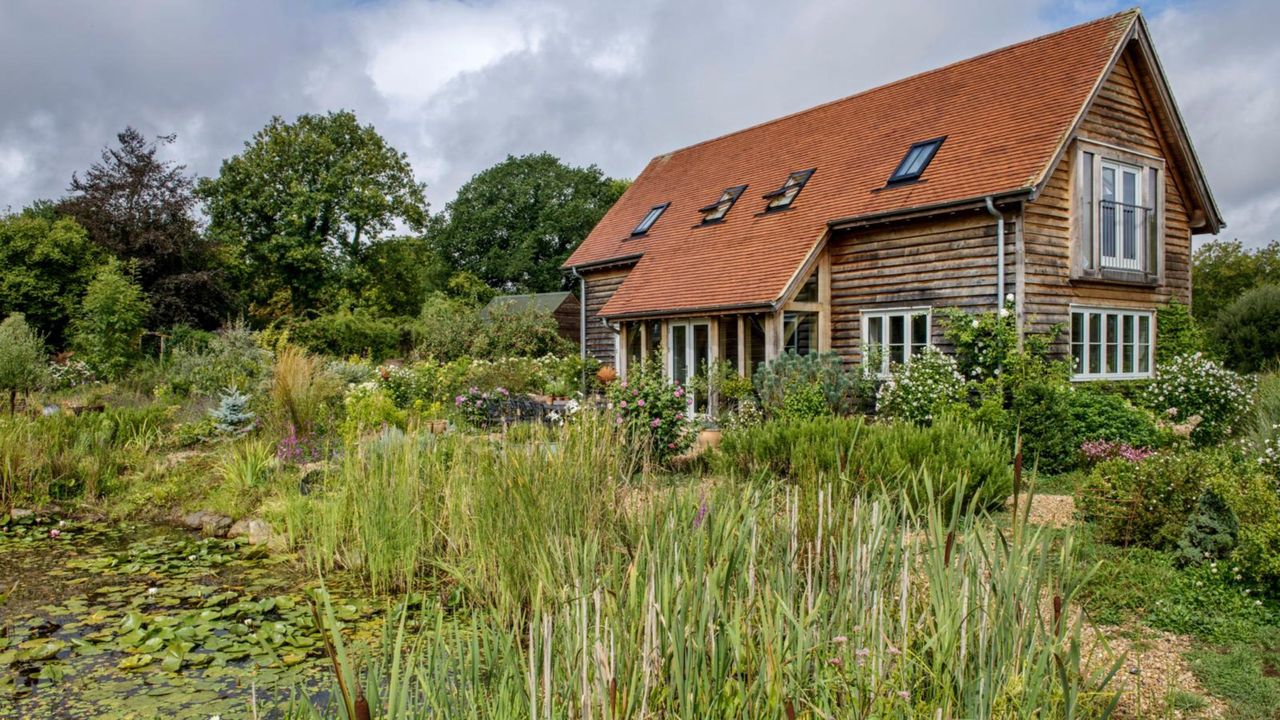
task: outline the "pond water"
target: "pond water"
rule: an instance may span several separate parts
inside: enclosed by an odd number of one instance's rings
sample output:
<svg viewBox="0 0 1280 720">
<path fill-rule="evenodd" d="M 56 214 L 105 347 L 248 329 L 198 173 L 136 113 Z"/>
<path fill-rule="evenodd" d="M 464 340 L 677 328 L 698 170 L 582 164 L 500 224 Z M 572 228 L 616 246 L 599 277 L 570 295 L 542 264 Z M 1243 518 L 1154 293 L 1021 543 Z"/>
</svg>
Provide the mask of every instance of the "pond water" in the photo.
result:
<svg viewBox="0 0 1280 720">
<path fill-rule="evenodd" d="M 332 672 L 312 616 L 307 594 L 317 585 L 285 559 L 233 541 L 203 538 L 177 530 L 144 525 L 112 525 L 27 518 L 0 528 L 0 718 L 233 718 L 267 716 L 264 710 L 301 689 L 314 697 L 327 691 Z M 378 631 L 375 603 L 351 600 L 361 593 L 329 584 L 336 614 L 356 640 L 373 638 Z"/>
</svg>

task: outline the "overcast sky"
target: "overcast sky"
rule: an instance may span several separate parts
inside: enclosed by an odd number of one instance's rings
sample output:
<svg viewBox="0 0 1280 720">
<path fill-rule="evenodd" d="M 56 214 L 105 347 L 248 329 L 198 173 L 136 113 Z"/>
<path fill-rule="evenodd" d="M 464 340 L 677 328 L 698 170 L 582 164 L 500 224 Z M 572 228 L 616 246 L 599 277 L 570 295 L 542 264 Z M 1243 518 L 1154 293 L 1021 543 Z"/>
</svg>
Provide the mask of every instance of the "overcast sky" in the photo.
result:
<svg viewBox="0 0 1280 720">
<path fill-rule="evenodd" d="M 201 174 L 210 174 L 273 116 L 349 108 L 408 154 L 435 210 L 442 209 L 462 182 L 507 155 L 549 151 L 574 164 L 596 164 L 612 176 L 632 177 L 656 154 L 900 78 L 906 75 L 1122 9 L 1128 3 L 991 0 L 958 3 L 947 0 L 794 0 L 494 0 L 490 2 L 176 0 L 0 0 L 0 209 L 64 194 L 72 172 L 86 167 L 123 126 L 132 124 L 148 135 L 178 133 L 169 155 Z M 1280 4 L 1272 0 L 1176 1 L 1143 4 L 1159 51 L 1228 226 L 1225 234 L 1255 246 L 1280 236 L 1280 41 Z"/>
</svg>

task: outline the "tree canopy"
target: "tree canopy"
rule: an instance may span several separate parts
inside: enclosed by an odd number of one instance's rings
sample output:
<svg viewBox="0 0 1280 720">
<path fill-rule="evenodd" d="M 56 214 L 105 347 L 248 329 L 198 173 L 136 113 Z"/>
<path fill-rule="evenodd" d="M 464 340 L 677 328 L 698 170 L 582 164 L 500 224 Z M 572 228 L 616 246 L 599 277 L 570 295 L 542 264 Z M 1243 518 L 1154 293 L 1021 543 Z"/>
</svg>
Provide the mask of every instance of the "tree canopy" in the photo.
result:
<svg viewBox="0 0 1280 720">
<path fill-rule="evenodd" d="M 353 112 L 341 111 L 323 115 L 307 114 L 290 123 L 276 116 L 246 144 L 242 153 L 223 162 L 219 176 L 200 181 L 197 194 L 204 200 L 211 235 L 237 249 L 244 281 L 244 298 L 258 308 L 260 314 L 276 315 L 321 308 L 340 296 L 335 291 L 344 286 L 344 273 L 361 262 L 370 242 L 400 226 L 419 231 L 428 218 L 424 185 L 415 181 L 407 156 L 391 147 L 372 126 L 361 126 Z"/>
<path fill-rule="evenodd" d="M 20 213 L 0 217 L 0 316 L 16 313 L 24 313 L 28 322 L 57 348 L 65 341 L 67 327 L 97 267 L 107 255 L 89 241 L 85 230 L 72 219 L 59 216 L 52 204 L 45 202 L 36 204 Z"/>
<path fill-rule="evenodd" d="M 452 270 L 470 272 L 491 286 L 508 291 L 541 292 L 565 289 L 568 283 L 560 266 L 625 190 L 627 183 L 606 177 L 597 166 L 571 167 L 549 153 L 511 157 L 477 174 L 463 186 L 441 215 L 434 216 L 427 236 Z"/>
<path fill-rule="evenodd" d="M 218 246 L 201 232 L 195 217 L 194 177 L 186 173 L 185 166 L 158 158 L 160 147 L 175 142 L 172 134 L 150 141 L 130 126 L 117 135 L 118 146 L 104 148 L 98 161 L 83 174 L 73 174 L 70 189 L 73 194 L 58 204 L 58 211 L 75 219 L 85 229 L 92 242 L 131 267 L 132 272 L 149 297 L 153 324 L 160 326 L 186 324 L 208 328 L 215 327 L 224 319 L 231 302 Z"/>
<path fill-rule="evenodd" d="M 1218 240 L 1206 243 L 1197 248 L 1193 255 L 1193 314 L 1203 322 L 1212 322 L 1221 311 L 1250 289 L 1265 284 L 1280 284 L 1280 240 L 1254 250 L 1245 249 L 1239 240 Z"/>
</svg>

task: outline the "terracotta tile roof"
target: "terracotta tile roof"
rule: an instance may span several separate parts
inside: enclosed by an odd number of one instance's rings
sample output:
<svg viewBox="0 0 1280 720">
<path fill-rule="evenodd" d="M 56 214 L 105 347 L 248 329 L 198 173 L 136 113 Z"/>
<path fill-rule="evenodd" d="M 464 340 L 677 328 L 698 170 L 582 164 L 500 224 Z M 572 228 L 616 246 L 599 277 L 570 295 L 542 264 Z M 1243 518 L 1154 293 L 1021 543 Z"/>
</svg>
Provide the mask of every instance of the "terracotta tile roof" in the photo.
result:
<svg viewBox="0 0 1280 720">
<path fill-rule="evenodd" d="M 639 254 L 640 259 L 602 312 L 607 317 L 771 303 L 778 299 L 831 220 L 914 208 L 1028 188 L 1044 174 L 1139 12 L 1131 10 L 976 57 L 654 158 L 566 263 L 566 267 L 588 265 Z M 890 188 L 885 183 L 912 143 L 940 136 L 947 137 L 920 181 Z M 817 169 L 789 210 L 765 214 L 763 195 L 778 188 L 792 171 Z M 697 209 L 715 201 L 725 187 L 749 185 L 723 223 L 700 227 Z M 645 237 L 631 238 L 630 233 L 651 207 L 666 202 L 671 204 Z"/>
</svg>

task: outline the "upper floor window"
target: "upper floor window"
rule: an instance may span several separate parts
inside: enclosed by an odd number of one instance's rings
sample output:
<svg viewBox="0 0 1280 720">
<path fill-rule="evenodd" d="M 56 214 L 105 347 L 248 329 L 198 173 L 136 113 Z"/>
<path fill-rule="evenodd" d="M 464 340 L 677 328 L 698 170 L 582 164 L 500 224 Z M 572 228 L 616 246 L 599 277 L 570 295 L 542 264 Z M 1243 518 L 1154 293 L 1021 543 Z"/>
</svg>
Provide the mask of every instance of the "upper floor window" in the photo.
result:
<svg viewBox="0 0 1280 720">
<path fill-rule="evenodd" d="M 637 226 L 633 230 L 631 234 L 633 236 L 643 235 L 651 228 L 669 205 L 671 203 L 665 203 L 652 207 Z"/>
<path fill-rule="evenodd" d="M 1074 380 L 1147 378 L 1152 375 L 1154 352 L 1154 320 L 1152 312 L 1114 309 L 1073 308 L 1071 314 L 1071 345 Z"/>
<path fill-rule="evenodd" d="M 767 200 L 766 211 L 780 210 L 789 207 L 815 171 L 814 169 L 791 173 L 781 187 L 763 196 Z"/>
<path fill-rule="evenodd" d="M 717 201 L 700 209 L 699 212 L 703 214 L 703 224 L 718 222 L 723 219 L 741 194 L 747 188 L 746 184 L 725 189 Z"/>
<path fill-rule="evenodd" d="M 878 363 L 880 375 L 888 375 L 892 366 L 907 363 L 911 357 L 923 351 L 930 344 L 931 322 L 931 309 L 926 307 L 867 312 L 862 313 L 862 334 L 863 362 Z"/>
<path fill-rule="evenodd" d="M 1164 164 L 1158 159 L 1081 141 L 1076 184 L 1077 199 L 1073 224 L 1077 251 L 1076 274 L 1121 280 L 1155 281 L 1160 274 L 1161 223 L 1159 190 Z"/>
<path fill-rule="evenodd" d="M 888 183 L 897 183 L 919 178 L 923 173 L 946 137 L 941 137 L 916 143 L 911 146 L 897 168 L 889 179 Z"/>
</svg>

